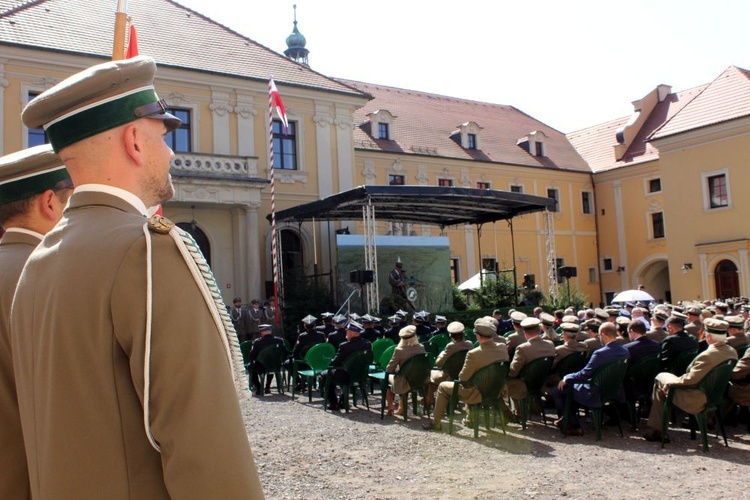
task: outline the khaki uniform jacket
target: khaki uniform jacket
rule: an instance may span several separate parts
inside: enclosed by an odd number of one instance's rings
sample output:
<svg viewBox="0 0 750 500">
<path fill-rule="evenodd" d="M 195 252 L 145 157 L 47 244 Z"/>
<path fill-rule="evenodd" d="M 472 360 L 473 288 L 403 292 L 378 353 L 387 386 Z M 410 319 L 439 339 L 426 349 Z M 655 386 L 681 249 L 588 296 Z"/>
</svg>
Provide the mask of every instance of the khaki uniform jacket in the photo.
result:
<svg viewBox="0 0 750 500">
<path fill-rule="evenodd" d="M 748 345 L 750 342 L 747 337 L 744 333 L 734 336 L 727 336 L 727 344 L 736 349 L 740 347 Z"/>
<path fill-rule="evenodd" d="M 451 342 L 447 344 L 445 349 L 439 354 L 435 362 L 435 366 L 438 368 L 442 368 L 447 359 L 453 354 L 459 351 L 469 350 L 473 348 L 473 343 L 467 340 L 465 340 L 458 342 Z"/>
<path fill-rule="evenodd" d="M 0 477 L 0 499 L 30 499 L 29 479 L 17 397 L 11 350 L 10 325 L 10 313 L 15 289 L 23 267 L 31 253 L 41 240 L 32 235 L 16 232 L 7 232 L 0 241 Z"/>
<path fill-rule="evenodd" d="M 469 351 L 459 376 L 460 381 L 469 381 L 476 371 L 492 363 L 496 362 L 509 361 L 507 346 L 493 342 L 487 342 Z M 481 395 L 477 389 L 473 387 L 461 387 L 459 390 L 459 398 L 467 404 L 476 404 L 481 402 Z"/>
<path fill-rule="evenodd" d="M 664 372 L 657 375 L 657 382 L 662 388 L 666 383 L 671 386 L 692 385 L 697 384 L 716 366 L 729 359 L 737 359 L 737 352 L 725 342 L 719 342 L 711 345 L 694 359 L 688 367 L 686 373 L 679 378 L 670 373 Z M 677 392 L 675 396 L 675 404 L 691 415 L 702 411 L 706 404 L 706 398 L 704 393 L 698 390 L 687 390 Z"/>
<path fill-rule="evenodd" d="M 507 385 L 508 394 L 513 399 L 522 399 L 526 397 L 527 391 L 526 385 L 523 381 L 516 378 L 523 367 L 528 363 L 538 358 L 547 356 L 551 357 L 555 357 L 555 346 L 551 341 L 542 339 L 541 337 L 537 336 L 520 345 L 516 350 L 509 370 Z"/>
<path fill-rule="evenodd" d="M 699 338 L 700 332 L 703 323 L 699 320 L 692 322 L 688 323 L 684 326 L 684 330 L 689 334 L 696 338 Z"/>
<path fill-rule="evenodd" d="M 589 356 L 595 351 L 603 347 L 603 345 L 598 337 L 591 337 L 586 339 L 583 343 L 589 355 Z"/>
<path fill-rule="evenodd" d="M 734 402 L 743 406 L 750 406 L 750 348 L 738 362 L 735 367 L 731 376 L 729 391 L 729 396 Z"/>
<path fill-rule="evenodd" d="M 393 374 L 403 365 L 403 363 L 412 357 L 425 352 L 424 346 L 420 344 L 402 347 L 396 347 L 392 357 L 386 368 L 386 372 Z M 394 394 L 403 394 L 409 392 L 411 388 L 407 380 L 403 376 L 391 375 L 390 376 Z"/>
<path fill-rule="evenodd" d="M 172 237 L 151 232 L 153 275 L 153 317 L 150 364 L 149 427 L 162 453 L 151 447 L 144 430 L 144 375 L 146 316 L 146 246 L 143 228 L 146 219 L 124 199 L 102 192 L 74 192 L 62 219 L 30 257 L 20 279 L 11 319 L 12 348 L 22 425 L 29 462 L 32 496 L 38 499 L 95 498 L 120 499 L 205 498 L 242 499 L 263 497 L 247 437 L 223 336 L 212 319 L 211 312 Z"/>
<path fill-rule="evenodd" d="M 507 347 L 509 354 L 513 353 L 517 347 L 526 342 L 526 339 L 523 332 L 515 332 L 506 337 L 507 343 Z"/>
<path fill-rule="evenodd" d="M 645 334 L 646 337 L 657 342 L 662 343 L 668 335 L 665 329 L 659 328 L 657 329 L 653 329 L 649 331 Z"/>
</svg>

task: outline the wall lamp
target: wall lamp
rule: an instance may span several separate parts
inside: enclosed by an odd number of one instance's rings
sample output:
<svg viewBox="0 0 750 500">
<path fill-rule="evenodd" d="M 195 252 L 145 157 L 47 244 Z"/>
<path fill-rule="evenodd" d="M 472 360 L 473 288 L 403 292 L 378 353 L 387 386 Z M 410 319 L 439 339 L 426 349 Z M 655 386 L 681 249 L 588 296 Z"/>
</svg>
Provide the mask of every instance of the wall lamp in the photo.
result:
<svg viewBox="0 0 750 500">
<path fill-rule="evenodd" d="M 618 267 L 617 267 L 616 271 L 617 273 L 621 273 L 621 272 L 625 271 L 626 268 L 624 266 L 620 266 Z"/>
<path fill-rule="evenodd" d="M 681 266 L 680 270 L 681 270 L 683 274 L 687 274 L 688 270 L 690 270 L 693 268 L 693 264 L 691 263 L 685 263 Z"/>
</svg>

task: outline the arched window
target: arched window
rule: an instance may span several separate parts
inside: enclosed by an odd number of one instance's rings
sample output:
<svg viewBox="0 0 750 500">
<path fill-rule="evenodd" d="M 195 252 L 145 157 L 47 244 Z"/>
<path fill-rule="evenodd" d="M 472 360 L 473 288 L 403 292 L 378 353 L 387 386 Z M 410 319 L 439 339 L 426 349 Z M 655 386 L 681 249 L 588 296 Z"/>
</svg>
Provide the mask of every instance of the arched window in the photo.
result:
<svg viewBox="0 0 750 500">
<path fill-rule="evenodd" d="M 731 260 L 722 260 L 717 264 L 714 272 L 715 274 L 715 278 L 716 298 L 726 298 L 737 297 L 740 295 L 739 286 L 739 279 L 736 265 Z"/>
<path fill-rule="evenodd" d="M 209 241 L 204 231 L 192 223 L 181 222 L 176 225 L 193 237 L 202 252 L 207 263 L 211 266 L 211 250 Z"/>
</svg>

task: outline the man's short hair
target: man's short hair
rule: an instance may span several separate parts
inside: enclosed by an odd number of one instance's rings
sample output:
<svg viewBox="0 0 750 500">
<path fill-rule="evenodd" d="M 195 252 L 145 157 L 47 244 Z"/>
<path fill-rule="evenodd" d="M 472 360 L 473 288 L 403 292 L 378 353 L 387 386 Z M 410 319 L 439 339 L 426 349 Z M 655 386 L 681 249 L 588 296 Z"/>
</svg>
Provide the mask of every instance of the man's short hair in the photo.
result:
<svg viewBox="0 0 750 500">
<path fill-rule="evenodd" d="M 30 212 L 34 201 L 42 193 L 39 193 L 30 197 L 10 202 L 0 205 L 0 225 L 4 225 L 6 221 L 21 217 L 23 217 Z"/>
<path fill-rule="evenodd" d="M 644 335 L 646 332 L 646 326 L 642 321 L 638 320 L 632 320 L 628 325 L 628 329 L 640 335 Z"/>
<path fill-rule="evenodd" d="M 667 319 L 666 324 L 668 325 L 672 325 L 680 329 L 683 329 L 685 324 L 685 320 L 679 317 L 672 315 Z"/>
<path fill-rule="evenodd" d="M 599 335 L 607 335 L 610 337 L 617 338 L 618 332 L 617 328 L 615 324 L 610 322 L 604 322 L 599 328 Z"/>
</svg>

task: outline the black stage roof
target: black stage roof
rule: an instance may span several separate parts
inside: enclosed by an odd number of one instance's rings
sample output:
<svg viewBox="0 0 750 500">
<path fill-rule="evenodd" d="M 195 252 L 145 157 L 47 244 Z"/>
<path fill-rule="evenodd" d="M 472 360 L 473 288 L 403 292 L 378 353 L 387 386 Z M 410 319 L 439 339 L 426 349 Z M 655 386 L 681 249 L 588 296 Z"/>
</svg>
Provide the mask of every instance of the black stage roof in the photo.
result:
<svg viewBox="0 0 750 500">
<path fill-rule="evenodd" d="M 543 197 L 497 190 L 455 187 L 409 186 L 362 186 L 330 196 L 321 200 L 277 212 L 276 217 L 277 222 L 290 221 L 303 221 L 312 219 L 337 220 L 355 220 L 363 216 L 362 208 L 371 201 L 375 211 L 375 219 L 438 225 L 442 227 L 466 224 L 479 224 L 512 218 L 518 215 L 554 208 L 554 200 Z"/>
</svg>

